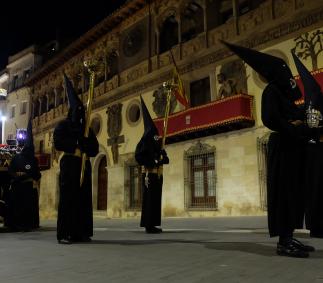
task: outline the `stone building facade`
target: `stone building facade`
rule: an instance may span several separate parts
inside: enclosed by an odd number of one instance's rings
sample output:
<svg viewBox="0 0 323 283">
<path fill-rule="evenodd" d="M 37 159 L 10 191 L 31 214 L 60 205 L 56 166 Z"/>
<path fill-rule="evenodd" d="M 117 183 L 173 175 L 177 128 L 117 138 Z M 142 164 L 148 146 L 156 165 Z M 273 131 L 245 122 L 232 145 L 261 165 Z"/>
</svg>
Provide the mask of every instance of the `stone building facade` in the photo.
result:
<svg viewBox="0 0 323 283">
<path fill-rule="evenodd" d="M 20 128 L 26 129 L 31 110 L 30 103 L 31 96 L 29 87 L 25 85 L 25 83 L 34 71 L 36 69 L 41 65 L 41 57 L 38 53 L 36 46 L 30 46 L 8 58 L 8 64 L 6 67 L 6 71 L 8 75 L 7 86 L 7 94 L 5 99 L 6 107 L 5 113 L 6 119 L 4 122 L 5 127 L 4 130 L 4 144 L 7 139 L 12 140 L 16 139 L 16 130 Z"/>
<path fill-rule="evenodd" d="M 140 215 L 140 171 L 134 159 L 134 149 L 143 132 L 143 123 L 140 112 L 139 95 L 143 97 L 153 118 L 159 123 L 163 116 L 164 98 L 162 84 L 173 76 L 174 64 L 170 51 L 172 52 L 191 104 L 187 110 L 173 98 L 170 131 L 166 140 L 166 147 L 171 163 L 164 167 L 163 204 L 162 209 L 163 216 L 178 216 L 182 217 L 230 215 L 261 215 L 265 213 L 266 204 L 264 180 L 265 174 L 263 154 L 268 130 L 261 124 L 260 113 L 261 93 L 265 85 L 255 72 L 226 49 L 218 40 L 224 40 L 260 50 L 284 58 L 297 75 L 290 52 L 293 48 L 301 56 L 311 49 L 311 56 L 302 56 L 303 64 L 320 74 L 323 63 L 322 44 L 323 22 L 323 4 L 315 0 L 252 0 L 248 1 L 224 0 L 220 1 L 204 0 L 174 0 L 156 1 L 134 0 L 128 2 L 117 11 L 105 19 L 48 62 L 29 79 L 28 84 L 32 88 L 33 120 L 36 147 L 51 155 L 50 169 L 42 171 L 40 195 L 40 208 L 42 217 L 54 217 L 57 211 L 59 162 L 62 153 L 55 151 L 52 140 L 54 126 L 68 113 L 62 75 L 64 71 L 71 79 L 84 104 L 87 100 L 88 76 L 83 60 L 94 59 L 102 64 L 95 83 L 91 123 L 97 135 L 100 145 L 100 153 L 91 160 L 93 173 L 93 206 L 96 214 L 108 217 L 135 217 Z"/>
</svg>

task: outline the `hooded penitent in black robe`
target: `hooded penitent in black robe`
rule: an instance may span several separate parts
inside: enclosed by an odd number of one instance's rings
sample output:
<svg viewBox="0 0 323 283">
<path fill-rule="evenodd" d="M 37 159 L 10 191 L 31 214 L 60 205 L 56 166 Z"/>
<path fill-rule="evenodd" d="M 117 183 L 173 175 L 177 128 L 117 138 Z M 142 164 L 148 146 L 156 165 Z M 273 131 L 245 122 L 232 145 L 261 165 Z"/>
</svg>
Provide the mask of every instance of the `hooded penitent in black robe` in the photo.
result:
<svg viewBox="0 0 323 283">
<path fill-rule="evenodd" d="M 302 174 L 305 174 L 306 200 L 306 212 L 305 216 L 306 228 L 310 230 L 310 235 L 313 237 L 318 237 L 323 238 L 323 207 L 322 203 L 323 197 L 323 176 L 322 172 L 323 164 L 323 141 L 314 137 L 313 136 L 311 142 L 306 143 L 306 159 L 303 168 Z M 313 108 L 323 114 L 323 96 L 321 88 L 319 84 L 294 53 L 292 53 L 299 74 L 304 86 L 304 91 L 305 109 Z"/>
<path fill-rule="evenodd" d="M 41 176 L 38 165 L 38 162 L 34 155 L 34 148 L 32 134 L 31 121 L 29 121 L 27 132 L 27 138 L 23 150 L 12 158 L 9 168 L 9 173 L 12 177 L 10 190 L 8 194 L 8 198 L 6 202 L 7 208 L 5 223 L 7 227 L 15 231 L 27 231 L 39 227 L 35 225 L 36 218 L 35 220 L 36 209 L 38 209 L 38 202 L 36 207 L 33 181 L 38 181 Z"/>
<path fill-rule="evenodd" d="M 280 58 L 240 46 L 223 42 L 226 46 L 240 57 L 264 78 L 268 83 L 262 94 L 261 113 L 261 117 L 264 125 L 274 132 L 270 134 L 268 145 L 267 162 L 267 184 L 268 226 L 270 236 L 278 236 L 291 238 L 293 233 L 294 229 L 303 227 L 305 208 L 306 203 L 305 198 L 306 193 L 304 185 L 305 180 L 304 175 L 305 146 L 311 135 L 316 134 L 303 123 L 305 116 L 304 111 L 295 104 L 295 101 L 301 97 L 301 93 L 294 79 L 290 70 L 285 61 Z"/>
<path fill-rule="evenodd" d="M 155 226 L 161 226 L 161 210 L 162 188 L 163 183 L 162 166 L 164 164 L 168 164 L 169 160 L 165 150 L 162 150 L 157 128 L 155 126 L 151 118 L 147 108 L 142 98 L 141 99 L 141 105 L 144 122 L 145 131 L 141 139 L 137 145 L 135 153 L 135 158 L 139 165 L 141 165 L 143 169 L 142 178 L 142 206 L 140 226 L 145 227 L 149 230 Z"/>
<path fill-rule="evenodd" d="M 57 150 L 65 152 L 60 162 L 59 188 L 60 188 L 57 225 L 57 240 L 68 239 L 78 241 L 93 236 L 93 222 L 92 199 L 91 165 L 89 160 L 86 161 L 84 180 L 80 188 L 81 157 L 74 155 L 77 146 L 78 140 L 77 136 L 73 133 L 73 127 L 72 122 L 67 119 L 58 124 L 54 132 L 54 143 Z M 86 153 L 88 157 L 94 157 L 98 152 L 98 143 L 93 131 L 91 131 L 87 142 L 86 149 L 83 149 Z"/>
<path fill-rule="evenodd" d="M 262 97 L 262 120 L 265 126 L 274 131 L 269 137 L 267 157 L 267 193 L 268 215 L 268 225 L 270 236 L 282 235 L 289 231 L 291 232 L 295 229 L 303 227 L 305 208 L 306 203 L 305 201 L 306 191 L 304 185 L 304 173 L 305 147 L 309 138 L 309 133 L 303 124 L 297 126 L 292 124 L 290 121 L 303 120 L 304 115 L 304 111 L 296 106 L 293 102 L 287 98 L 277 86 L 272 83 L 265 88 Z"/>
<path fill-rule="evenodd" d="M 71 241 L 87 241 L 93 234 L 92 188 L 91 173 L 91 163 L 87 158 L 84 175 L 84 180 L 82 186 L 80 186 L 81 158 L 79 151 L 86 153 L 87 157 L 94 157 L 98 152 L 98 142 L 91 128 L 88 138 L 83 137 L 84 127 L 85 111 L 82 103 L 78 98 L 68 78 L 65 75 L 65 81 L 70 107 L 68 117 L 57 125 L 54 131 L 54 145 L 57 151 L 64 151 L 64 154 L 60 161 L 59 190 L 59 200 L 57 226 L 57 239 Z"/>
</svg>

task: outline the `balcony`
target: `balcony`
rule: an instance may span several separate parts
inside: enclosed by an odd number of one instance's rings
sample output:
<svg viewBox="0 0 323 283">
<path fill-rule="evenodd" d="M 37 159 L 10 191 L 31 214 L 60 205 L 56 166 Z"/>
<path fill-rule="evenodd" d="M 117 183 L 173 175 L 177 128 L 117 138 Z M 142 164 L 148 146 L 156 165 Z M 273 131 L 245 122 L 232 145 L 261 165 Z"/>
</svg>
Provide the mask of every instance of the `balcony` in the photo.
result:
<svg viewBox="0 0 323 283">
<path fill-rule="evenodd" d="M 166 143 L 168 144 L 200 137 L 207 136 L 254 126 L 255 122 L 253 115 L 253 97 L 245 94 L 239 94 L 227 98 L 211 102 L 205 105 L 199 106 L 175 113 L 169 116 Z M 154 120 L 154 121 L 160 133 L 163 134 L 163 118 Z"/>
</svg>

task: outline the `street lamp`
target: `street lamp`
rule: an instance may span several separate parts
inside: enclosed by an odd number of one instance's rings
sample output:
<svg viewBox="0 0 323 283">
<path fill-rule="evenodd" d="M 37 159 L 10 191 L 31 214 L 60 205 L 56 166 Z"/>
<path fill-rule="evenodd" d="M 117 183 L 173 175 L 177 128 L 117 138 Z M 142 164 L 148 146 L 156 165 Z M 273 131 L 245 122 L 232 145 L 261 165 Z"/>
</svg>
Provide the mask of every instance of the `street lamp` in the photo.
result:
<svg viewBox="0 0 323 283">
<path fill-rule="evenodd" d="M 4 143 L 6 142 L 4 140 L 5 136 L 5 122 L 7 118 L 7 117 L 3 115 L 1 115 L 2 129 L 1 138 L 1 142 Z"/>
</svg>

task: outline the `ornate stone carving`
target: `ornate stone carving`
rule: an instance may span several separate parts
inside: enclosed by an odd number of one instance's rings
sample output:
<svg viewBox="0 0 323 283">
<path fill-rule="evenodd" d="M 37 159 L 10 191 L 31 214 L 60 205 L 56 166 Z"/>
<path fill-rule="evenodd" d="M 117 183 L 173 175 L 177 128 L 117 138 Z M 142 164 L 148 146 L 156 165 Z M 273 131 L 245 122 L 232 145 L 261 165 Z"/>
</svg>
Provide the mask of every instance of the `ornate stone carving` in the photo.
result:
<svg viewBox="0 0 323 283">
<path fill-rule="evenodd" d="M 263 24 L 264 20 L 264 11 L 263 9 L 259 9 L 259 10 L 250 11 L 250 12 L 246 14 L 239 17 L 239 29 L 240 33 L 243 33 L 248 32 L 252 30 L 257 26 Z"/>
<path fill-rule="evenodd" d="M 108 139 L 108 145 L 111 146 L 112 153 L 114 164 L 118 164 L 119 150 L 118 152 L 119 144 L 123 142 L 124 142 L 124 136 L 120 136 L 120 134 L 122 130 L 122 106 L 123 106 L 120 102 L 109 107 L 108 108 L 106 112 L 108 117 L 107 122 L 107 129 L 108 135 L 111 139 Z"/>
<path fill-rule="evenodd" d="M 273 5 L 275 18 L 281 17 L 282 16 L 289 12 L 290 10 L 294 8 L 294 0 L 275 0 L 274 2 L 273 0 Z"/>
<path fill-rule="evenodd" d="M 296 8 L 298 9 L 303 7 L 305 3 L 304 4 L 304 0 L 296 0 Z"/>
<path fill-rule="evenodd" d="M 216 148 L 205 143 L 201 143 L 201 142 L 199 139 L 195 144 L 191 146 L 188 150 L 184 152 L 184 157 L 186 157 L 194 155 L 200 155 L 212 152 L 215 152 Z"/>
<path fill-rule="evenodd" d="M 158 118 L 163 117 L 164 117 L 167 100 L 167 95 L 164 90 L 162 86 L 161 86 L 156 90 L 154 91 L 153 96 L 155 98 L 152 104 L 154 113 L 155 113 Z M 177 101 L 174 95 L 171 96 L 170 110 L 170 114 L 173 113 L 177 105 Z"/>
<path fill-rule="evenodd" d="M 294 39 L 295 43 L 295 47 L 293 49 L 297 56 L 301 58 L 307 60 L 305 59 L 310 58 L 312 62 L 312 70 L 317 70 L 318 68 L 318 56 L 323 50 L 322 41 L 323 43 L 323 30 L 319 29 L 311 33 L 307 32 Z"/>
<path fill-rule="evenodd" d="M 220 85 L 218 96 L 219 98 L 223 98 L 240 93 L 247 93 L 247 82 L 246 69 L 244 63 L 240 60 L 236 60 L 223 65 L 221 66 L 220 72 L 217 77 L 218 81 Z"/>
<path fill-rule="evenodd" d="M 204 32 L 203 34 L 183 44 L 182 48 L 183 52 L 182 51 L 183 57 L 186 57 L 199 51 L 205 48 L 206 46 L 206 40 Z"/>
</svg>

